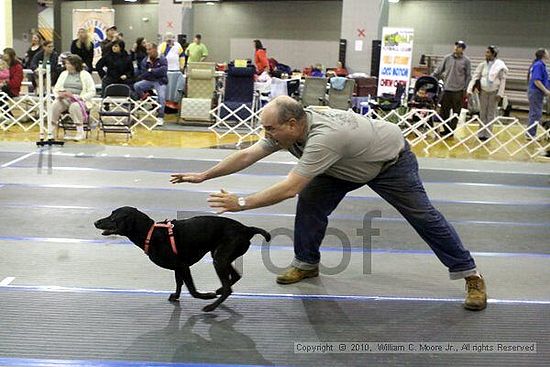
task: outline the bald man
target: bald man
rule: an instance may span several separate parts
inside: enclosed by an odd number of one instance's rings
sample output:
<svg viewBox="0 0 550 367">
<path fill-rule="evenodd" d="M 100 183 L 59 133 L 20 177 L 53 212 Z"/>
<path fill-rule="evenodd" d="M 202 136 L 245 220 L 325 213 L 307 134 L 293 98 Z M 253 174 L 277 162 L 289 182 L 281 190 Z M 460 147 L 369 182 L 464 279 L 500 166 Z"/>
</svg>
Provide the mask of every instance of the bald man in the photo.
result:
<svg viewBox="0 0 550 367">
<path fill-rule="evenodd" d="M 433 207 L 420 180 L 416 158 L 405 141 L 399 127 L 394 124 L 369 118 L 352 112 L 330 109 L 304 109 L 301 104 L 286 96 L 279 96 L 266 106 L 261 116 L 261 123 L 265 131 L 265 137 L 251 147 L 232 154 L 206 172 L 172 174 L 171 183 L 199 183 L 212 178 L 228 175 L 242 170 L 263 158 L 281 149 L 287 150 L 300 160 L 284 180 L 264 190 L 245 197 L 239 197 L 224 190 L 210 195 L 208 203 L 220 213 L 247 210 L 272 205 L 298 195 L 298 200 L 295 219 L 294 244 L 295 257 L 289 269 L 277 277 L 277 282 L 281 284 L 296 283 L 306 278 L 317 277 L 320 258 L 319 248 L 324 237 L 328 222 L 328 217 L 348 192 L 367 185 L 398 210 L 428 244 L 442 263 L 448 268 L 451 279 L 466 279 L 467 293 L 464 307 L 471 310 L 485 309 L 487 297 L 484 280 L 477 270 L 475 263 L 468 250 L 464 248 L 457 233 L 438 210 Z"/>
</svg>

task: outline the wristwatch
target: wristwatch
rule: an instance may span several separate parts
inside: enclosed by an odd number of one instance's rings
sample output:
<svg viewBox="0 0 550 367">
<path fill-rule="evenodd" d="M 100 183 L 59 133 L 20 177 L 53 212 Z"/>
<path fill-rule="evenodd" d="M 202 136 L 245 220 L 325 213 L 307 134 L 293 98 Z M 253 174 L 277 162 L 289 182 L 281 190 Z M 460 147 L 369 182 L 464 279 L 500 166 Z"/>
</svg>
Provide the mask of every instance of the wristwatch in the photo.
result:
<svg viewBox="0 0 550 367">
<path fill-rule="evenodd" d="M 238 204 L 241 210 L 244 210 L 246 206 L 246 199 L 243 197 L 239 197 L 238 200 Z"/>
</svg>

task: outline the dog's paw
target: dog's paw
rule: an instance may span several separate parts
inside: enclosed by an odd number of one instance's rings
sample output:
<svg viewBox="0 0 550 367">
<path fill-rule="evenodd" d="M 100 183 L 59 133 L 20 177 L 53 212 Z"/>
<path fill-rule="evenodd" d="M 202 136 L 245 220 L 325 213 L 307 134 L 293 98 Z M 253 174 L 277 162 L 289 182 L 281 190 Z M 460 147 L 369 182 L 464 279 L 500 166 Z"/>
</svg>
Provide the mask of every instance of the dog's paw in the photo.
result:
<svg viewBox="0 0 550 367">
<path fill-rule="evenodd" d="M 209 305 L 208 305 L 202 308 L 202 311 L 206 312 L 210 312 L 216 309 L 218 305 L 214 303 Z"/>
<path fill-rule="evenodd" d="M 208 299 L 213 299 L 217 297 L 217 293 L 212 292 L 209 292 L 205 293 L 198 293 L 196 296 L 196 298 L 207 300 Z"/>
<path fill-rule="evenodd" d="M 170 294 L 170 295 L 168 299 L 171 302 L 179 302 L 179 295 L 178 295 L 174 293 Z"/>
</svg>

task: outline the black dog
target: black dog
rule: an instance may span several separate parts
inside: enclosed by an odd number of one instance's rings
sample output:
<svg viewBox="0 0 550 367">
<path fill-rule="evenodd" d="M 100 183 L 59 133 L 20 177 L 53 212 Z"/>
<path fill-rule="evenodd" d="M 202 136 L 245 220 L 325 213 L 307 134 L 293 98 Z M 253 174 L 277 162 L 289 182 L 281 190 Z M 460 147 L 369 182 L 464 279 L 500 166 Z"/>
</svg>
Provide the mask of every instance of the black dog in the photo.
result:
<svg viewBox="0 0 550 367">
<path fill-rule="evenodd" d="M 242 277 L 232 266 L 232 262 L 247 251 L 250 245 L 250 239 L 256 234 L 260 234 L 270 242 L 270 234 L 261 228 L 249 227 L 229 218 L 210 216 L 199 216 L 184 220 L 172 220 L 173 239 L 170 238 L 168 224 L 155 225 L 154 221 L 145 214 L 133 207 L 122 207 L 113 211 L 111 215 L 95 222 L 95 227 L 104 230 L 102 235 L 122 235 L 127 237 L 136 245 L 144 250 L 155 264 L 166 269 L 175 270 L 176 292 L 170 295 L 169 300 L 175 302 L 179 299 L 183 281 L 193 297 L 203 299 L 213 299 L 220 295 L 216 301 L 204 307 L 203 311 L 208 312 L 213 310 L 223 302 L 232 292 L 231 286 Z M 189 267 L 201 259 L 207 252 L 211 252 L 215 269 L 222 285 L 216 292 L 200 293 L 195 288 Z"/>
</svg>

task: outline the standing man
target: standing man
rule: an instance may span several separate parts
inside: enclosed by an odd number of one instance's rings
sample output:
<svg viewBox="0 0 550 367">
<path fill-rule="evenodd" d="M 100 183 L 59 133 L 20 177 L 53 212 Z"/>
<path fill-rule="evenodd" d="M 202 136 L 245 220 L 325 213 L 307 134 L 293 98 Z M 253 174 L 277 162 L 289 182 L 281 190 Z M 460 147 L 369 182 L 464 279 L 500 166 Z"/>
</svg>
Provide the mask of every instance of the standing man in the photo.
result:
<svg viewBox="0 0 550 367">
<path fill-rule="evenodd" d="M 187 62 L 202 62 L 207 58 L 208 54 L 208 50 L 206 46 L 201 42 L 202 38 L 201 34 L 196 34 L 193 42 L 186 48 L 185 53 L 187 57 Z"/>
<path fill-rule="evenodd" d="M 155 43 L 146 43 L 146 50 L 148 57 L 142 61 L 142 69 L 144 72 L 138 77 L 142 79 L 134 84 L 134 89 L 140 98 L 144 99 L 147 97 L 146 92 L 153 89 L 157 91 L 157 99 L 160 106 L 158 113 L 158 125 L 162 126 L 164 122 L 164 114 L 167 79 L 167 63 L 166 58 L 158 53 L 157 46 Z"/>
<path fill-rule="evenodd" d="M 116 25 L 113 25 L 106 29 L 106 38 L 102 41 L 100 43 L 101 53 L 102 57 L 107 56 L 112 50 L 112 42 L 116 39 L 118 34 Z"/>
<path fill-rule="evenodd" d="M 491 136 L 492 125 L 488 127 L 486 126 L 495 119 L 498 104 L 504 96 L 508 68 L 502 60 L 497 59 L 498 51 L 497 46 L 488 46 L 485 55 L 485 61 L 478 65 L 468 86 L 467 92 L 469 99 L 476 88 L 479 94 L 480 104 L 480 119 L 482 123 L 478 132 L 478 138 L 483 141 L 489 139 Z"/>
<path fill-rule="evenodd" d="M 545 95 L 550 98 L 550 82 L 547 70 L 546 63 L 550 60 L 550 56 L 548 50 L 540 48 L 535 52 L 535 59 L 529 68 L 528 77 L 528 88 L 529 114 L 528 125 L 530 127 L 526 134 L 526 139 L 531 140 L 536 138 L 537 128 L 541 122 L 543 111 L 543 104 Z"/>
<path fill-rule="evenodd" d="M 469 83 L 471 74 L 471 64 L 469 58 L 464 55 L 464 51 L 467 45 L 462 41 L 456 41 L 454 48 L 454 52 L 446 56 L 436 69 L 432 75 L 438 79 L 443 79 L 444 83 L 444 90 L 441 102 L 441 117 L 446 121 L 451 115 L 451 109 L 455 114 L 459 115 L 462 107 L 463 99 L 465 95 L 467 87 Z M 455 116 L 445 127 L 444 135 L 452 133 L 456 128 L 458 120 Z"/>
<path fill-rule="evenodd" d="M 246 210 L 272 205 L 298 195 L 298 200 L 295 219 L 294 245 L 295 257 L 289 270 L 277 277 L 277 283 L 290 284 L 319 275 L 320 248 L 328 223 L 328 217 L 348 192 L 367 185 L 398 210 L 428 244 L 442 263 L 449 269 L 451 279 L 466 279 L 467 295 L 464 306 L 472 311 L 486 308 L 486 293 L 484 280 L 477 271 L 475 263 L 468 250 L 464 248 L 455 230 L 431 204 L 419 176 L 416 158 L 397 125 L 356 114 L 352 112 L 329 109 L 322 110 L 304 109 L 300 103 L 287 96 L 279 96 L 266 106 L 261 116 L 261 120 L 266 136 L 253 146 L 230 155 L 218 164 L 204 172 L 172 174 L 171 183 L 191 182 L 196 183 L 238 172 L 276 151 L 284 149 L 300 159 L 298 163 L 284 180 L 264 190 L 246 197 L 240 197 L 224 191 L 210 195 L 209 204 L 220 212 Z"/>
</svg>

